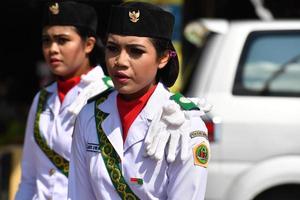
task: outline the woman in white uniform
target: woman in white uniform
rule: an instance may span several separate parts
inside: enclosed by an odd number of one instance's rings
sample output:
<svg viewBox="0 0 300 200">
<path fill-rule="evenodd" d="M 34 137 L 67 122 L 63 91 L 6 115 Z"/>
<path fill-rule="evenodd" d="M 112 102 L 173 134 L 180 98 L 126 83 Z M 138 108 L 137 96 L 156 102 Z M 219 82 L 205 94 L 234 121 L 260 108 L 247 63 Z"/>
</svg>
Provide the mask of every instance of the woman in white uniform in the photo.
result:
<svg viewBox="0 0 300 200">
<path fill-rule="evenodd" d="M 107 69 L 117 91 L 107 90 L 90 101 L 81 111 L 76 121 L 72 144 L 69 186 L 69 200 L 81 200 L 85 199 L 94 200 L 140 199 L 144 200 L 151 199 L 204 199 L 207 177 L 207 167 L 210 155 L 205 124 L 200 117 L 203 113 L 196 105 L 178 93 L 173 94 L 166 89 L 173 85 L 178 75 L 178 59 L 171 41 L 174 19 L 173 15 L 156 6 L 147 3 L 131 2 L 112 7 L 108 29 L 105 55 Z M 152 159 L 144 154 L 151 149 L 160 149 L 160 142 L 164 144 L 168 135 L 177 135 L 176 139 L 168 142 L 171 147 L 180 140 L 187 140 L 181 144 L 187 143 L 189 148 L 170 148 L 162 153 L 161 160 Z M 184 160 L 181 155 L 174 158 L 168 156 L 171 150 L 187 156 Z M 188 137 L 181 137 L 181 135 L 188 135 Z M 153 144 L 149 148 L 149 141 Z"/>
<path fill-rule="evenodd" d="M 46 8 L 43 21 L 42 40 L 42 48 L 44 57 L 52 73 L 55 77 L 56 81 L 44 88 L 36 94 L 31 106 L 28 118 L 23 153 L 21 182 L 16 196 L 16 200 L 27 200 L 35 199 L 44 200 L 48 199 L 57 200 L 67 199 L 67 192 L 69 165 L 73 129 L 75 120 L 78 113 L 89 98 L 101 92 L 109 87 L 105 82 L 110 79 L 104 75 L 102 68 L 98 65 L 101 54 L 101 47 L 96 44 L 97 15 L 94 8 L 84 4 L 67 1 L 49 4 Z"/>
</svg>

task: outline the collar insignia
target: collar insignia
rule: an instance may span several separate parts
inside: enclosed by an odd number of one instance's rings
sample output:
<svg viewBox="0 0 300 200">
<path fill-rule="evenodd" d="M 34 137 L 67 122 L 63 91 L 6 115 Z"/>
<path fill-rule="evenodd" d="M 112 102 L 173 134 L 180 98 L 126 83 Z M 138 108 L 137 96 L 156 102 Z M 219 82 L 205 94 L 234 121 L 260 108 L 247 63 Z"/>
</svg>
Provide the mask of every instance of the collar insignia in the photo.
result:
<svg viewBox="0 0 300 200">
<path fill-rule="evenodd" d="M 57 15 L 59 12 L 59 7 L 58 3 L 56 3 L 50 6 L 49 7 L 50 12 L 54 15 Z"/>
<path fill-rule="evenodd" d="M 139 19 L 140 13 L 139 9 L 136 13 L 135 11 L 130 12 L 129 10 L 129 14 L 130 20 L 131 22 L 136 23 Z"/>
</svg>

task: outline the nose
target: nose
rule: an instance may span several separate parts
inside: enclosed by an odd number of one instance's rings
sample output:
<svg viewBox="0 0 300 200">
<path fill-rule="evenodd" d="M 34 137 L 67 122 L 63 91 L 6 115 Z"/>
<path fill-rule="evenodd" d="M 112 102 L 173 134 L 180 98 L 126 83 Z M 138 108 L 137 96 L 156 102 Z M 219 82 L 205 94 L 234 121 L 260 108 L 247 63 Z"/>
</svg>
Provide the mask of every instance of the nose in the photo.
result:
<svg viewBox="0 0 300 200">
<path fill-rule="evenodd" d="M 49 52 L 52 53 L 57 53 L 58 51 L 58 46 L 56 42 L 51 42 L 49 46 Z"/>
<path fill-rule="evenodd" d="M 116 56 L 114 64 L 116 65 L 114 66 L 127 66 L 128 64 L 128 55 L 125 50 L 121 50 L 123 51 L 119 51 L 121 52 Z"/>
</svg>

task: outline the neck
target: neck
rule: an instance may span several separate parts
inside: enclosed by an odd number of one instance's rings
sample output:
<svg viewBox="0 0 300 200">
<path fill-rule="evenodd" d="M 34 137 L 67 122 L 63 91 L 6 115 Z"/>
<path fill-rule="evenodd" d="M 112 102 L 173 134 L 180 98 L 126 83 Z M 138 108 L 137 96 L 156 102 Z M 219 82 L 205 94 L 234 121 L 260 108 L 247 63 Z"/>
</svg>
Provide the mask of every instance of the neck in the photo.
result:
<svg viewBox="0 0 300 200">
<path fill-rule="evenodd" d="M 158 85 L 154 84 L 151 84 L 134 93 L 130 94 L 123 94 L 119 93 L 120 96 L 123 100 L 128 101 L 132 101 L 138 99 L 143 96 L 148 92 L 151 90 L 155 90 L 153 89 Z"/>
<path fill-rule="evenodd" d="M 80 77 L 81 75 L 86 74 L 91 70 L 94 68 L 92 67 L 88 66 L 86 67 L 82 67 L 78 70 L 73 73 L 63 76 L 57 76 L 57 80 L 62 81 L 66 81 L 76 77 Z"/>
</svg>

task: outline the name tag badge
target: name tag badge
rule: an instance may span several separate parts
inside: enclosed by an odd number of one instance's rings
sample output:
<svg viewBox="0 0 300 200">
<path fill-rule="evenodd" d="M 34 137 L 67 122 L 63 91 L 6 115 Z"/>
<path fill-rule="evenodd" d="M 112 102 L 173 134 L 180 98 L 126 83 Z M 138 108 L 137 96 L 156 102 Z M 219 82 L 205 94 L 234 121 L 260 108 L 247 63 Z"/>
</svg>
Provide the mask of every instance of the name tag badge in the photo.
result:
<svg viewBox="0 0 300 200">
<path fill-rule="evenodd" d="M 86 151 L 91 152 L 101 153 L 101 151 L 99 145 L 100 144 L 88 143 L 87 142 Z"/>
</svg>

